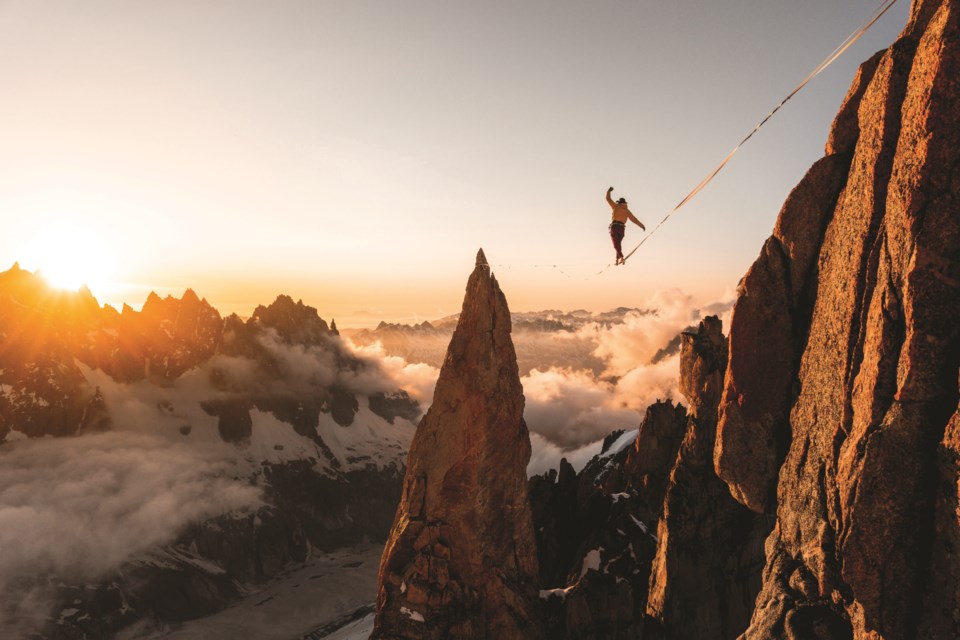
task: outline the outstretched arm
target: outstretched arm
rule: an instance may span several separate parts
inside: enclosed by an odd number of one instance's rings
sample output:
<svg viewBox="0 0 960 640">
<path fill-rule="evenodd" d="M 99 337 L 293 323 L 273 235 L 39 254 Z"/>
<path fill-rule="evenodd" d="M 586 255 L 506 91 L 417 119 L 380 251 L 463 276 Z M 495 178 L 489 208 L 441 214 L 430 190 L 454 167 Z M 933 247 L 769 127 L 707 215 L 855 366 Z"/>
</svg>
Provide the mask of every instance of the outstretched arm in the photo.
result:
<svg viewBox="0 0 960 640">
<path fill-rule="evenodd" d="M 639 226 L 642 230 L 645 230 L 645 225 L 638 220 L 632 213 L 628 211 L 628 218 L 633 222 Z"/>
<path fill-rule="evenodd" d="M 609 187 L 606 193 L 606 199 L 609 205 L 613 208 L 615 207 L 615 204 L 611 196 L 611 192 L 613 191 L 613 186 Z"/>
</svg>

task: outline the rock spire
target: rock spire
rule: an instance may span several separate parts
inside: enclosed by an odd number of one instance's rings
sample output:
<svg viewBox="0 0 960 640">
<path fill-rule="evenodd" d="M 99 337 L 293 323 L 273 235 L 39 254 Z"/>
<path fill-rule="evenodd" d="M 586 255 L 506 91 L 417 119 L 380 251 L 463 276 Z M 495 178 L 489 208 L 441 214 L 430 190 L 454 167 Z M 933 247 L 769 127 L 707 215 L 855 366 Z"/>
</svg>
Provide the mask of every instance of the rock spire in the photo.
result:
<svg viewBox="0 0 960 640">
<path fill-rule="evenodd" d="M 719 640 L 733 640 L 747 627 L 759 586 L 764 557 L 763 542 L 770 530 L 769 518 L 754 514 L 731 497 L 723 481 L 715 475 L 712 463 L 717 421 L 717 407 L 722 392 L 728 345 L 717 316 L 707 316 L 694 331 L 681 334 L 680 389 L 691 405 L 687 428 L 671 471 L 658 527 L 656 554 L 652 563 L 647 609 L 649 616 L 661 624 L 669 638 L 711 638 Z"/>
<path fill-rule="evenodd" d="M 528 430 L 523 420 L 524 401 L 511 334 L 511 320 L 507 303 L 481 249 L 467 285 L 462 311 L 439 376 L 432 405 L 420 423 L 409 452 L 402 498 L 381 560 L 376 622 L 372 638 L 383 639 L 495 639 L 542 638 L 539 615 L 537 552 L 527 491 L 526 468 L 531 452 Z"/>
</svg>

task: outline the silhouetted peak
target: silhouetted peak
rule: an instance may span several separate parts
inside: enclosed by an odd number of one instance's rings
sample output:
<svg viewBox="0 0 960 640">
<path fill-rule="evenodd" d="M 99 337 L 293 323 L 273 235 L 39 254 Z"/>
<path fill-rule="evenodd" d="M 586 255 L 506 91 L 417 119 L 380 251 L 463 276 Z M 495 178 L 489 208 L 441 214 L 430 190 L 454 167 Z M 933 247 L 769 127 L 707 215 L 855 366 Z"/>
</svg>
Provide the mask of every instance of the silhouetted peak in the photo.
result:
<svg viewBox="0 0 960 640">
<path fill-rule="evenodd" d="M 253 314 L 252 321 L 266 328 L 273 328 L 285 341 L 299 343 L 308 345 L 317 344 L 325 337 L 332 334 L 325 321 L 319 316 L 316 308 L 306 305 L 300 300 L 295 302 L 289 295 L 280 294 L 272 304 L 266 307 L 258 305 Z"/>
</svg>

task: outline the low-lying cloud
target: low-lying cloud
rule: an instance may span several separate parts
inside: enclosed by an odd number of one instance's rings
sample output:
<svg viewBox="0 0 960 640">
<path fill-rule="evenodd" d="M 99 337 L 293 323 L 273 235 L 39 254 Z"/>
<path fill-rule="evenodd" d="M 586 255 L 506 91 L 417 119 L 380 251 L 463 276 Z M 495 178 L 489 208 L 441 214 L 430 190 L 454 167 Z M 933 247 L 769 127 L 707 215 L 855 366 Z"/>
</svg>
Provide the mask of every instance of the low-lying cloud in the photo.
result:
<svg viewBox="0 0 960 640">
<path fill-rule="evenodd" d="M 637 428 L 648 406 L 662 399 L 682 401 L 678 386 L 679 361 L 677 336 L 683 331 L 695 326 L 704 315 L 719 314 L 726 327 L 733 299 L 700 306 L 693 297 L 678 290 L 657 292 L 641 309 L 627 310 L 611 321 L 612 314 L 584 322 L 571 331 L 515 331 L 513 337 L 518 355 L 522 352 L 529 369 L 520 371 L 526 401 L 525 416 L 534 449 L 529 471 L 536 474 L 556 465 L 565 456 L 578 469 L 600 450 L 602 438 L 617 429 L 631 430 Z M 406 388 L 426 408 L 431 401 L 439 369 L 425 364 L 408 361 L 398 355 L 389 355 L 380 343 L 354 349 L 368 357 L 380 359 L 382 368 L 398 385 Z M 407 355 L 423 352 L 417 336 L 405 338 L 404 350 Z M 431 347 L 440 338 L 431 334 Z"/>
<path fill-rule="evenodd" d="M 532 452 L 527 469 L 528 476 L 538 475 L 559 467 L 561 459 L 565 459 L 577 470 L 581 469 L 595 456 L 600 453 L 602 446 L 602 440 L 598 440 L 574 449 L 564 449 L 547 440 L 535 432 L 530 432 Z"/>
<path fill-rule="evenodd" d="M 222 386 L 248 394 L 311 395 L 333 386 L 339 386 L 349 391 L 366 395 L 394 390 L 396 387 L 391 375 L 382 369 L 382 362 L 377 358 L 364 357 L 359 353 L 351 353 L 348 347 L 337 338 L 332 336 L 325 344 L 311 345 L 285 342 L 273 328 L 267 328 L 256 338 L 270 362 L 261 363 L 247 357 L 218 354 L 198 368 L 181 377 L 185 385 L 205 384 L 199 377 L 208 377 L 212 371 L 217 371 L 223 378 Z M 264 364 L 270 367 L 268 376 L 261 368 Z M 360 361 L 347 361 L 361 355 Z"/>
<path fill-rule="evenodd" d="M 187 524 L 237 510 L 254 507 L 260 500 L 260 490 L 237 476 L 232 454 L 212 447 L 193 447 L 156 436 L 127 432 L 111 432 L 80 437 L 18 441 L 0 449 L 0 579 L 51 572 L 67 578 L 91 579 L 115 568 L 141 551 L 172 541 Z"/>
<path fill-rule="evenodd" d="M 132 432 L 111 432 L 72 438 L 24 440 L 0 446 L 0 596 L 5 601 L 0 611 L 0 632 L 5 637 L 17 637 L 41 625 L 51 605 L 39 580 L 46 578 L 69 581 L 95 580 L 157 545 L 172 543 L 187 524 L 225 514 L 254 508 L 261 503 L 261 491 L 240 478 L 232 455 L 220 447 L 193 447 L 158 436 Z M 23 581 L 32 586 L 24 592 Z"/>
<path fill-rule="evenodd" d="M 366 357 L 358 363 L 336 338 L 327 345 L 308 346 L 285 343 L 271 330 L 257 337 L 268 359 L 260 361 L 243 356 L 218 355 L 164 386 L 146 380 L 119 383 L 102 371 L 80 366 L 90 385 L 98 388 L 108 408 L 112 431 L 70 438 L 20 439 L 0 445 L 0 599 L 0 637 L 15 637 L 6 632 L 43 624 L 51 602 L 42 584 L 47 580 L 71 583 L 97 580 L 157 546 L 172 543 L 191 524 L 229 513 L 243 513 L 262 504 L 262 488 L 251 481 L 260 468 L 257 450 L 223 443 L 218 431 L 218 418 L 204 410 L 204 402 L 274 394 L 280 397 L 312 397 L 335 384 L 354 393 L 368 394 L 397 389 L 394 379 L 402 380 L 415 397 L 431 399 L 437 371 L 425 365 L 404 365 L 388 358 Z M 293 447 L 279 453 L 267 445 L 269 455 L 298 455 Z M 288 438 L 300 438 L 290 427 Z"/>
<path fill-rule="evenodd" d="M 420 403 L 424 411 L 431 404 L 440 368 L 420 362 L 407 362 L 403 357 L 388 355 L 380 342 L 365 346 L 354 346 L 355 353 L 366 360 L 378 363 L 380 372 L 387 376 L 393 386 L 406 390 L 413 399 Z"/>
<path fill-rule="evenodd" d="M 616 385 L 598 379 L 588 371 L 573 371 L 554 368 L 544 372 L 535 370 L 521 380 L 526 400 L 524 416 L 529 429 L 547 441 L 565 450 L 577 448 L 603 437 L 613 430 L 634 424 L 637 420 L 637 412 L 623 405 L 618 398 Z"/>
</svg>

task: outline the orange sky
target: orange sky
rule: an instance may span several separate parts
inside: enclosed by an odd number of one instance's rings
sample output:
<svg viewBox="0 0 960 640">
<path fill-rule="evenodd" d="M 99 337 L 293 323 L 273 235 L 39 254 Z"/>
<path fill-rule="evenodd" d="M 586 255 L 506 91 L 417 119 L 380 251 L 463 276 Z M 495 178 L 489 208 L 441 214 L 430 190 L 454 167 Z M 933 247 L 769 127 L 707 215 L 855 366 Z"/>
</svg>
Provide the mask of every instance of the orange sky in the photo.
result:
<svg viewBox="0 0 960 640">
<path fill-rule="evenodd" d="M 822 151 L 828 128 L 859 62 L 891 42 L 903 24 L 909 4 L 900 3 L 850 52 L 789 104 L 706 190 L 663 228 L 625 267 L 594 275 L 612 260 L 603 192 L 611 184 L 651 228 L 753 125 L 876 7 L 874 0 L 751 3 L 745 1 L 648 3 L 551 1 L 468 3 L 403 2 L 145 2 L 52 0 L 44 3 L 0 2 L 0 140 L 0 266 L 44 267 L 66 279 L 87 278 L 100 301 L 141 305 L 149 290 L 178 295 L 190 286 L 224 312 L 248 313 L 283 292 L 317 307 L 323 317 L 430 318 L 457 312 L 477 248 L 483 246 L 514 309 L 639 306 L 656 291 L 679 288 L 707 301 L 728 296 L 770 232 L 783 198 Z M 624 246 L 632 247 L 642 236 L 631 226 Z"/>
</svg>

